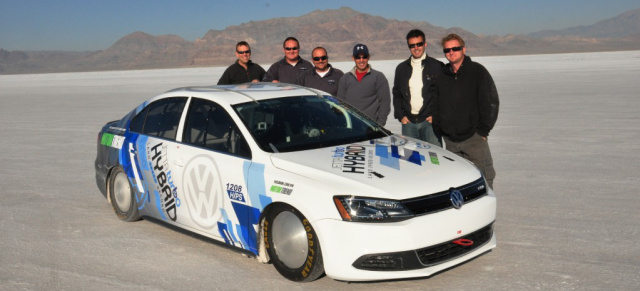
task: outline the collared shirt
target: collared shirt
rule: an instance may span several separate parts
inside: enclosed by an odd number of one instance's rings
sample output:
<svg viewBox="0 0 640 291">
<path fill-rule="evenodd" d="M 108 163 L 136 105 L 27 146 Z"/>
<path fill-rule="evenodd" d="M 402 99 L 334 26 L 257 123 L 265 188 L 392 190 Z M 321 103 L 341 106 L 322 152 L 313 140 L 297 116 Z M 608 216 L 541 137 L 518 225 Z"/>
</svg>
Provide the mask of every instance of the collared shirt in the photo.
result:
<svg viewBox="0 0 640 291">
<path fill-rule="evenodd" d="M 290 83 L 295 84 L 299 76 L 308 71 L 313 70 L 313 64 L 301 58 L 299 58 L 297 63 L 294 65 L 289 64 L 285 58 L 284 58 L 279 61 L 275 63 L 268 69 L 264 79 L 262 80 L 265 82 L 270 82 L 276 80 L 283 83 Z"/>
<path fill-rule="evenodd" d="M 301 75 L 296 82 L 296 84 L 324 91 L 331 94 L 331 95 L 336 96 L 338 91 L 339 80 L 345 74 L 340 70 L 332 67 L 328 64 L 329 70 L 322 76 L 315 70 L 308 71 Z"/>
</svg>

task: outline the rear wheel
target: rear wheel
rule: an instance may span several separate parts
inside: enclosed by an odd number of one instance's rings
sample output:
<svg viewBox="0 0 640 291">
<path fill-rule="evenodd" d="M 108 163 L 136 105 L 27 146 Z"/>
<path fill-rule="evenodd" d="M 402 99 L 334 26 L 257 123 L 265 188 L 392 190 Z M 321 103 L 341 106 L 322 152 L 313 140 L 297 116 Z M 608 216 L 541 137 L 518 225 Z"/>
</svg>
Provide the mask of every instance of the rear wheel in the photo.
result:
<svg viewBox="0 0 640 291">
<path fill-rule="evenodd" d="M 110 200 L 114 211 L 119 218 L 125 221 L 136 221 L 140 219 L 140 216 L 137 207 L 135 195 L 125 172 L 120 168 L 115 168 L 111 176 L 109 190 Z"/>
<path fill-rule="evenodd" d="M 309 282 L 314 280 L 321 276 L 324 272 L 322 256 L 319 241 L 314 229 L 306 218 L 296 209 L 287 205 L 276 205 L 266 216 L 263 228 L 266 249 L 274 266 L 279 273 L 288 279 L 299 282 Z"/>
</svg>

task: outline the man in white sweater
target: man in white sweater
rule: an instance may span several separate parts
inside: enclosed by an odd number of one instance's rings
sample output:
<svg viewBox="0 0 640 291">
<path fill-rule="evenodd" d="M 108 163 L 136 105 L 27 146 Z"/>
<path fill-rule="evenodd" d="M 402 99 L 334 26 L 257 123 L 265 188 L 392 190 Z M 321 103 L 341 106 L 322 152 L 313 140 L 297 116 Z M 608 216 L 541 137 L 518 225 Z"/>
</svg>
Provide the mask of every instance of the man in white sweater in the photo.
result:
<svg viewBox="0 0 640 291">
<path fill-rule="evenodd" d="M 432 101 L 436 93 L 435 86 L 435 82 L 442 69 L 443 63 L 427 55 L 426 51 L 427 45 L 424 32 L 415 28 L 408 33 L 406 39 L 411 55 L 408 59 L 399 64 L 396 68 L 394 82 L 393 91 L 394 117 L 402 123 L 402 134 L 406 136 L 416 138 L 438 146 L 442 146 L 441 138 L 434 131 L 432 124 Z"/>
</svg>

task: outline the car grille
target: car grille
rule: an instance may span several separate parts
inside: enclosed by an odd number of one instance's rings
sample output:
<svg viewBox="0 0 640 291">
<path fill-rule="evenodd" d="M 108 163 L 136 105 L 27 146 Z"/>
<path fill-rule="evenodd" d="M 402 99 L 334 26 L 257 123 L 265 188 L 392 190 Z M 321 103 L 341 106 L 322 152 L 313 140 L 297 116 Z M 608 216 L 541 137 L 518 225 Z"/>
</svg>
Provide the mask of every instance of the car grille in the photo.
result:
<svg viewBox="0 0 640 291">
<path fill-rule="evenodd" d="M 450 196 L 450 190 L 440 192 L 420 197 L 404 200 L 401 202 L 417 216 L 436 212 L 448 209 L 453 207 Z M 487 194 L 486 186 L 483 178 L 482 178 L 465 185 L 456 188 L 452 188 L 460 191 L 464 198 L 464 204 L 475 200 Z"/>
<path fill-rule="evenodd" d="M 416 253 L 421 263 L 426 266 L 434 265 L 456 258 L 472 251 L 480 247 L 486 243 L 491 239 L 493 232 L 493 224 L 491 224 L 477 231 L 451 241 L 417 250 Z M 462 242 L 467 242 L 471 241 L 472 245 L 462 245 L 454 243 L 461 240 L 465 240 Z"/>
</svg>

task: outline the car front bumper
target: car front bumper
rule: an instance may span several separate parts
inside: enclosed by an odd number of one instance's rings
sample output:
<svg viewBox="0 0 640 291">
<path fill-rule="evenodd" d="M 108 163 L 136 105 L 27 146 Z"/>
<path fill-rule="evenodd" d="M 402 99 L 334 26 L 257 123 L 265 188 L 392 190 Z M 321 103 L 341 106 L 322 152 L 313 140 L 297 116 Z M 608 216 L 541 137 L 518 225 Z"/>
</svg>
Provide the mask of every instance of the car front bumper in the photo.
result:
<svg viewBox="0 0 640 291">
<path fill-rule="evenodd" d="M 491 190 L 490 195 L 464 205 L 461 209 L 452 209 L 413 218 L 405 221 L 389 223 L 361 223 L 327 219 L 316 221 L 314 225 L 321 244 L 326 275 L 336 280 L 355 281 L 382 280 L 428 276 L 471 259 L 496 247 L 496 239 L 492 225 L 495 220 L 496 208 L 496 200 Z"/>
</svg>

